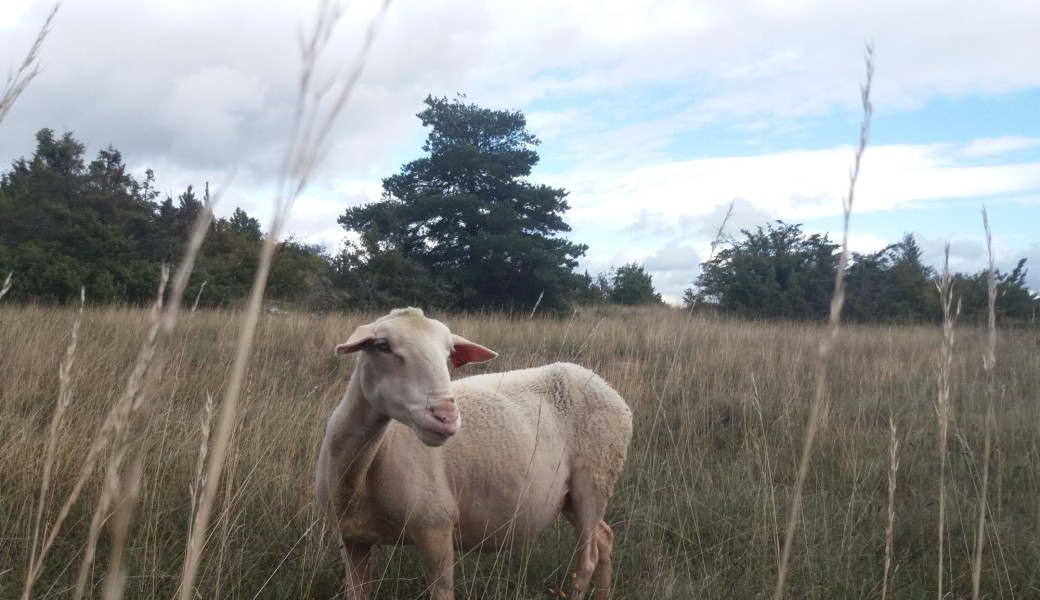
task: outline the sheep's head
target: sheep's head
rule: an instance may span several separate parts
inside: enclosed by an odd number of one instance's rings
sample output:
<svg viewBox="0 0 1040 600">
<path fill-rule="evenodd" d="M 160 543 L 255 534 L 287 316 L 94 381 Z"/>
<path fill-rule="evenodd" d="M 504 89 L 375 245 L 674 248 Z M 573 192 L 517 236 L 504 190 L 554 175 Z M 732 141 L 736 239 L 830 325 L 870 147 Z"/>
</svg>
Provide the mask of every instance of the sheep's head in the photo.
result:
<svg viewBox="0 0 1040 600">
<path fill-rule="evenodd" d="M 456 367 L 472 362 L 484 362 L 495 357 L 497 353 L 454 334 L 441 322 L 425 317 L 419 308 L 397 309 L 372 323 L 359 326 L 347 340 L 336 347 L 337 354 L 361 352 L 357 372 L 363 396 L 375 410 L 412 428 L 423 443 L 429 446 L 441 446 L 460 430 L 461 418 L 452 394 L 447 364 L 449 360 Z"/>
</svg>

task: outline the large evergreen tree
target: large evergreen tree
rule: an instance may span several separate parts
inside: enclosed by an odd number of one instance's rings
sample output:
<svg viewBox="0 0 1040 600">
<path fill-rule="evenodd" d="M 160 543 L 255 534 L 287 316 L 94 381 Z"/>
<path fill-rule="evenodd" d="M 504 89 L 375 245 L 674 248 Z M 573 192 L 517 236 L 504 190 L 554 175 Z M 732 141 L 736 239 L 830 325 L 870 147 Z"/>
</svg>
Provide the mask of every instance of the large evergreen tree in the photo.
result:
<svg viewBox="0 0 1040 600">
<path fill-rule="evenodd" d="M 390 264 L 401 274 L 423 273 L 437 284 L 421 303 L 466 308 L 489 306 L 503 308 L 530 308 L 542 297 L 541 306 L 550 310 L 564 306 L 574 292 L 576 259 L 588 248 L 557 236 L 570 230 L 562 215 L 568 208 L 565 190 L 527 181 L 539 157 L 533 148 L 540 142 L 527 130 L 525 117 L 518 111 L 495 111 L 464 102 L 464 97 L 452 99 L 428 97 L 419 118 L 431 130 L 423 149 L 428 154 L 403 166 L 401 172 L 383 180 L 384 195 L 381 201 L 348 209 L 338 220 L 346 230 L 362 235 L 367 241 L 356 246 L 352 259 L 360 271 Z"/>
</svg>

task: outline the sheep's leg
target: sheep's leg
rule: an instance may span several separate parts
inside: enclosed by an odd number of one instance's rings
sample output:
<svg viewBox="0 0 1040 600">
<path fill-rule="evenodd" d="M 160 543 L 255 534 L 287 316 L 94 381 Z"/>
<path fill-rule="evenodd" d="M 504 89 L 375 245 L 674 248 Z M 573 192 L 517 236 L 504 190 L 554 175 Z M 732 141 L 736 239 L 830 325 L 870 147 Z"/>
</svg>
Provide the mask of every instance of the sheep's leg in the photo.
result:
<svg viewBox="0 0 1040 600">
<path fill-rule="evenodd" d="M 345 567 L 346 575 L 345 583 L 347 600 L 368 600 L 368 585 L 369 561 L 372 545 L 344 541 L 341 547 Z"/>
<path fill-rule="evenodd" d="M 578 469 L 571 476 L 570 509 L 565 515 L 574 525 L 576 533 L 575 566 L 573 588 L 571 598 L 577 600 L 583 599 L 595 572 L 596 578 L 595 600 L 606 600 L 610 597 L 611 559 L 613 532 L 602 519 L 607 498 L 600 498 L 588 474 Z"/>
<path fill-rule="evenodd" d="M 604 521 L 600 520 L 594 527 L 591 533 L 585 530 L 579 530 L 578 524 L 575 523 L 578 539 L 575 555 L 576 567 L 572 599 L 580 600 L 584 595 L 593 576 L 595 585 L 594 600 L 607 600 L 611 599 L 612 554 L 613 531 Z"/>
<path fill-rule="evenodd" d="M 573 585 L 571 596 L 572 600 L 580 600 L 584 597 L 599 559 L 598 554 L 599 547 L 595 542 L 595 531 L 593 527 L 589 527 L 576 523 L 576 536 L 575 565 Z"/>
<path fill-rule="evenodd" d="M 595 536 L 595 541 L 598 551 L 598 561 L 594 572 L 596 592 L 594 596 L 595 600 L 609 600 L 611 596 L 612 556 L 613 531 L 606 522 L 601 520 L 598 524 Z"/>
<path fill-rule="evenodd" d="M 416 545 L 422 557 L 425 573 L 431 594 L 432 600 L 454 600 L 454 582 L 453 578 L 454 560 L 454 552 L 452 544 L 452 530 L 431 529 L 418 532 L 411 539 Z"/>
</svg>

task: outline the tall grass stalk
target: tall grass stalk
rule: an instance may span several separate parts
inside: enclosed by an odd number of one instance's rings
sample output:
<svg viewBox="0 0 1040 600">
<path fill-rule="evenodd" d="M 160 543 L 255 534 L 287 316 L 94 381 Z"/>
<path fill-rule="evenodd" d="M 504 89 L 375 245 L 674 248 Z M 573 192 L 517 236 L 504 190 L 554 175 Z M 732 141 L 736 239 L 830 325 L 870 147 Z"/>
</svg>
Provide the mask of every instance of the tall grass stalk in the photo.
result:
<svg viewBox="0 0 1040 600">
<path fill-rule="evenodd" d="M 159 331 L 159 320 L 162 303 L 168 281 L 168 270 L 164 265 L 155 303 L 152 309 L 150 333 L 143 346 L 136 365 L 128 381 L 126 389 L 110 411 L 108 424 L 111 428 L 109 454 L 105 478 L 90 524 L 86 546 L 73 593 L 73 599 L 82 598 L 94 564 L 97 545 L 103 523 L 109 520 L 112 502 L 130 502 L 131 498 L 121 498 L 120 492 L 124 489 L 125 483 L 120 473 L 126 456 L 131 447 L 134 421 L 134 404 L 143 387 L 146 376 L 155 356 Z M 118 568 L 119 559 L 114 556 L 109 566 Z M 128 485 L 126 489 L 131 490 L 137 486 Z M 106 591 L 111 588 L 110 583 L 105 584 Z"/>
<path fill-rule="evenodd" d="M 9 272 L 2 286 L 0 286 L 0 300 L 7 294 L 11 287 L 11 283 L 13 274 L 13 271 Z"/>
<path fill-rule="evenodd" d="M 130 524 L 138 495 L 143 462 L 148 449 L 148 439 L 143 435 L 150 413 L 150 401 L 162 375 L 165 349 L 178 321 L 184 294 L 198 255 L 212 219 L 216 199 L 210 199 L 208 192 L 207 199 L 193 227 L 189 241 L 166 296 L 168 269 L 164 266 L 162 279 L 153 309 L 153 325 L 148 339 L 145 343 L 124 394 L 116 406 L 114 427 L 115 431 L 106 480 L 94 519 L 107 518 L 111 501 L 118 500 L 112 511 L 113 540 L 102 598 L 114 599 L 122 597 L 122 555 L 126 534 Z M 88 569 L 82 567 L 74 596 L 77 600 L 84 589 Z M 95 528 L 92 522 L 87 555 L 91 558 L 97 539 Z M 128 454 L 134 455 L 126 473 L 121 472 Z M 83 567 L 89 567 L 89 560 L 85 557 Z"/>
<path fill-rule="evenodd" d="M 9 74 L 0 99 L 0 123 L 4 120 L 17 99 L 35 77 L 40 73 L 39 56 L 45 40 L 50 32 L 56 15 L 62 2 L 56 2 L 40 29 L 29 51 L 18 69 L 13 73 Z"/>
<path fill-rule="evenodd" d="M 862 159 L 867 146 L 872 109 L 870 94 L 874 68 L 872 47 L 868 44 L 865 51 L 866 79 L 861 89 L 861 98 L 863 113 L 859 142 L 855 155 L 854 163 L 849 176 L 849 191 L 843 203 L 843 227 L 842 248 L 837 267 L 834 290 L 831 302 L 828 323 L 819 345 L 814 393 L 804 438 L 802 451 L 788 516 L 783 550 L 778 570 L 774 599 L 779 600 L 783 597 L 798 520 L 801 509 L 804 485 L 807 477 L 815 438 L 826 402 L 827 367 L 840 330 L 840 317 L 845 291 L 844 276 L 849 254 L 848 247 L 849 225 L 855 190 Z"/>
<path fill-rule="evenodd" d="M 983 359 L 983 365 L 987 381 L 987 403 L 984 427 L 984 445 L 982 461 L 981 486 L 978 511 L 978 521 L 972 571 L 973 599 L 978 600 L 980 592 L 982 559 L 985 536 L 985 525 L 988 502 L 989 462 L 991 453 L 993 424 L 995 419 L 996 387 L 995 365 L 996 361 L 996 337 L 995 314 L 996 286 L 996 272 L 992 246 L 992 238 L 986 211 L 983 208 L 982 215 L 986 238 L 988 257 L 987 287 L 988 291 L 988 342 Z"/>
<path fill-rule="evenodd" d="M 895 497 L 897 485 L 897 476 L 899 464 L 899 441 L 897 437 L 897 430 L 894 419 L 890 416 L 889 424 L 890 430 L 889 456 L 890 460 L 888 484 L 888 504 L 885 541 L 885 550 L 884 571 L 882 585 L 882 600 L 886 600 L 887 596 L 891 564 L 893 551 L 895 511 Z"/>
<path fill-rule="evenodd" d="M 64 358 L 59 368 L 59 392 L 54 411 L 52 415 L 45 446 L 40 489 L 32 533 L 32 542 L 29 559 L 28 577 L 25 586 L 27 596 L 43 562 L 46 550 L 39 546 L 40 534 L 44 509 L 49 503 L 49 497 L 52 471 L 56 456 L 57 445 L 64 420 L 64 416 L 72 398 L 71 371 L 74 363 L 85 302 L 85 289 L 81 288 L 79 311 L 72 328 L 70 339 Z"/>
<path fill-rule="evenodd" d="M 260 307 L 277 241 L 295 200 L 310 181 L 323 151 L 328 134 L 351 94 L 366 62 L 377 28 L 390 2 L 385 0 L 378 15 L 369 24 L 363 46 L 355 62 L 336 82 L 334 87 L 326 88 L 316 81 L 316 70 L 343 12 L 338 3 L 332 0 L 324 0 L 319 4 L 312 32 L 301 42 L 302 61 L 295 117 L 280 173 L 278 194 L 274 200 L 274 214 L 268 234 L 261 249 L 258 265 L 239 329 L 240 335 L 234 361 L 217 419 L 196 521 L 192 528 L 185 557 L 179 594 L 180 600 L 190 600 L 212 508 L 237 413 L 237 406 L 256 330 Z M 326 94 L 334 92 L 326 106 Z"/>
<path fill-rule="evenodd" d="M 943 268 L 936 285 L 938 290 L 943 313 L 943 335 L 938 364 L 938 391 L 936 404 L 939 462 L 938 538 L 937 591 L 937 600 L 944 600 L 944 565 L 946 513 L 947 442 L 951 417 L 950 398 L 951 371 L 953 367 L 955 332 L 954 326 L 960 311 L 961 305 L 959 299 L 954 309 L 953 300 L 953 284 L 949 266 L 950 244 L 946 243 L 945 247 Z"/>
<path fill-rule="evenodd" d="M 204 476 L 213 416 L 213 399 L 211 394 L 207 394 L 206 401 L 203 408 L 203 413 L 200 423 L 200 435 L 201 441 L 193 479 L 189 487 L 189 494 L 191 501 L 191 512 L 189 516 L 189 524 L 194 524 L 201 496 L 201 489 L 205 480 Z"/>
<path fill-rule="evenodd" d="M 727 208 L 727 211 L 716 231 L 716 235 L 710 245 L 710 251 L 709 256 L 706 262 L 711 262 L 717 249 L 723 242 L 725 234 L 725 227 L 732 216 L 735 204 L 735 201 L 731 201 Z M 727 236 L 725 239 L 729 239 Z"/>
</svg>

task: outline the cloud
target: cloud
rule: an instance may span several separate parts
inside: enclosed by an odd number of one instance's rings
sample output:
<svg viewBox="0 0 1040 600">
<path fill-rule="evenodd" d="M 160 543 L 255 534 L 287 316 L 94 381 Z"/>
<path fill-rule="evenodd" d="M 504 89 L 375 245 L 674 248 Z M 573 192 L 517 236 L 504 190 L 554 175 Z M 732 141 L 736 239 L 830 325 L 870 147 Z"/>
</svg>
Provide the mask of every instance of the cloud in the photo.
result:
<svg viewBox="0 0 1040 600">
<path fill-rule="evenodd" d="M 887 247 L 892 243 L 899 240 L 890 240 L 868 233 L 850 231 L 848 240 L 850 252 L 865 254 L 875 253 Z M 840 244 L 842 240 L 831 238 L 832 241 Z M 820 234 L 825 232 L 816 232 Z"/>
<path fill-rule="evenodd" d="M 261 80 L 255 73 L 247 73 L 234 68 L 217 66 L 205 68 L 185 74 L 172 82 L 171 88 L 157 108 L 157 119 L 170 134 L 173 154 L 184 157 L 188 166 L 194 167 L 226 161 L 228 156 L 249 145 L 251 132 L 256 130 L 257 124 L 263 117 L 260 111 L 264 104 L 265 89 Z M 205 94 L 206 103 L 199 102 L 199 94 Z"/>
<path fill-rule="evenodd" d="M 670 243 L 648 257 L 643 262 L 644 269 L 652 276 L 655 289 L 670 303 L 677 303 L 681 300 L 684 290 L 690 287 L 700 272 L 701 259 L 698 252 L 693 246 Z"/>
<path fill-rule="evenodd" d="M 956 153 L 958 157 L 965 159 L 976 159 L 996 157 L 1003 157 L 1010 153 L 1040 147 L 1040 138 L 1020 136 L 1002 136 L 991 138 L 982 138 L 970 141 L 960 147 Z"/>
<path fill-rule="evenodd" d="M 755 156 L 683 160 L 625 171 L 587 171 L 579 174 L 571 191 L 572 218 L 605 227 L 620 223 L 623 231 L 674 234 L 683 229 L 701 233 L 715 227 L 729 202 L 740 199 L 732 230 L 777 219 L 800 222 L 806 219 L 839 216 L 842 212 L 842 198 L 848 193 L 847 173 L 854 153 L 851 147 L 841 146 L 824 150 L 787 152 Z M 942 166 L 949 162 L 942 152 L 959 153 L 960 145 L 899 145 L 870 148 L 858 184 L 854 208 L 857 213 L 880 211 L 946 201 L 952 198 L 988 198 L 1025 193 L 1040 188 L 1040 162 L 981 166 Z"/>
<path fill-rule="evenodd" d="M 874 89 L 875 120 L 918 110 L 936 98 L 959 99 L 1035 90 L 1040 84 L 1035 62 L 1040 3 L 996 1 L 981 11 L 971 3 L 953 3 L 937 12 L 932 4 L 882 0 L 852 7 L 824 0 L 679 2 L 648 0 L 624 2 L 534 0 L 529 2 L 437 0 L 390 7 L 345 114 L 330 132 L 324 162 L 288 230 L 337 242 L 335 219 L 348 206 L 379 198 L 379 181 L 420 155 L 425 132 L 416 116 L 427 94 L 452 96 L 459 91 L 481 106 L 524 110 L 532 131 L 542 139 L 542 161 L 531 180 L 567 188 L 576 241 L 590 244 L 589 266 L 665 257 L 668 249 L 690 247 L 703 258 L 730 201 L 736 205 L 726 231 L 733 233 L 777 219 L 795 222 L 839 216 L 853 153 L 851 143 L 820 142 L 813 132 L 839 123 L 855 136 L 864 40 L 873 40 L 878 71 Z M 44 68 L 0 128 L 0 163 L 31 154 L 38 128 L 71 129 L 91 152 L 113 143 L 138 174 L 153 167 L 161 189 L 177 194 L 189 183 L 222 189 L 225 215 L 237 206 L 266 219 L 295 103 L 299 73 L 297 32 L 310 26 L 312 7 L 289 0 L 270 0 L 261 11 L 249 2 L 118 0 L 106 3 L 65 3 L 42 55 Z M 881 214 L 897 208 L 947 206 L 952 199 L 1034 203 L 1040 184 L 1040 139 L 1026 127 L 1015 135 L 980 133 L 956 143 L 898 137 L 868 149 L 854 211 Z M 317 76 L 324 82 L 351 67 L 379 1 L 353 2 Z M 51 4 L 18 0 L 0 7 L 0 56 L 21 60 Z"/>
<path fill-rule="evenodd" d="M 700 261 L 698 254 L 692 246 L 669 243 L 644 260 L 643 265 L 646 270 L 655 272 L 682 271 L 689 271 L 692 265 L 699 265 Z"/>
<path fill-rule="evenodd" d="M 32 0 L 7 0 L 0 9 L 0 32 L 12 28 L 18 25 L 24 20 L 25 16 L 32 4 Z"/>
</svg>

